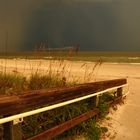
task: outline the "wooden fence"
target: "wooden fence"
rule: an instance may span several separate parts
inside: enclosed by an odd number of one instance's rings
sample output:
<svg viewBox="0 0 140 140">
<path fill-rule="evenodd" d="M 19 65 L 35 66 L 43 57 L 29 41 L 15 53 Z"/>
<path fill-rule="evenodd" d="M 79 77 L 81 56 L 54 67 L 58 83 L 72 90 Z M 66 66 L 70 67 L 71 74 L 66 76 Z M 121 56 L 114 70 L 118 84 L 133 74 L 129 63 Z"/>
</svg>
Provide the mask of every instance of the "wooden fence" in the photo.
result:
<svg viewBox="0 0 140 140">
<path fill-rule="evenodd" d="M 0 124 L 2 124 L 4 129 L 3 131 L 4 133 L 4 140 L 21 140 L 22 138 L 20 133 L 19 135 L 17 131 L 17 126 L 21 125 L 20 124 L 20 121 L 25 117 L 40 113 L 46 111 L 53 109 L 70 104 L 76 102 L 96 96 L 96 103 L 98 106 L 99 95 L 112 90 L 116 90 L 116 96 L 115 100 L 111 101 L 110 104 L 116 102 L 122 98 L 122 88 L 127 84 L 127 80 L 125 79 L 116 79 L 114 80 L 102 81 L 98 82 L 88 83 L 78 85 L 69 87 L 58 88 L 54 89 L 46 90 L 45 89 L 26 92 L 21 93 L 13 95 L 1 95 L 0 98 L 0 116 L 3 116 L 0 120 Z M 84 121 L 98 114 L 99 112 L 98 108 L 94 109 L 68 121 L 55 127 L 48 130 L 40 134 L 29 139 L 27 140 L 47 140 L 51 139 L 56 136 L 71 128 Z M 42 108 L 38 108 L 42 106 L 44 107 Z M 23 112 L 25 113 L 20 113 Z"/>
</svg>

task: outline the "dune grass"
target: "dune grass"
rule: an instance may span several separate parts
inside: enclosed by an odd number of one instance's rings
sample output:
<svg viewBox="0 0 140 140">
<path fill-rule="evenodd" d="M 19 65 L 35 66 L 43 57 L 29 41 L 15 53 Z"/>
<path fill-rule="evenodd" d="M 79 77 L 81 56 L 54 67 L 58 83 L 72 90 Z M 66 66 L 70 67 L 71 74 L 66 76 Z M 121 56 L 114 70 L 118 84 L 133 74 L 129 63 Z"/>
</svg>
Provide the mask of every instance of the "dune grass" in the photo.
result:
<svg viewBox="0 0 140 140">
<path fill-rule="evenodd" d="M 26 78 L 20 75 L 12 74 L 6 74 L 1 72 L 0 75 L 0 94 L 8 94 L 15 93 L 23 91 L 27 88 L 27 82 Z"/>
<path fill-rule="evenodd" d="M 68 86 L 73 83 L 66 83 L 65 77 L 59 77 L 47 75 L 33 74 L 27 79 L 27 78 L 19 74 L 10 74 L 0 73 L 0 94 L 20 94 L 24 91 L 34 90 L 41 89 L 46 89 L 58 87 Z"/>
<path fill-rule="evenodd" d="M 66 70 L 65 71 L 66 67 L 61 60 L 59 68 L 54 74 L 51 67 L 51 62 L 50 65 L 49 70 L 45 74 L 41 74 L 38 69 L 33 73 L 28 78 L 20 74 L 16 73 L 9 73 L 1 72 L 0 75 L 0 94 L 20 94 L 24 91 L 42 89 L 46 89 L 58 87 L 68 86 L 78 84 L 78 80 L 77 82 L 73 81 L 69 81 L 65 76 Z M 23 123 L 22 124 L 22 134 L 24 139 L 31 137 L 40 133 L 48 129 L 64 122 L 82 114 L 89 111 L 95 107 L 95 97 L 93 98 L 82 101 L 69 105 L 56 109 L 42 113 L 32 116 L 25 118 Z M 93 118 L 87 121 L 83 122 L 75 127 L 67 131 L 55 138 L 55 140 L 67 140 L 74 136 L 83 136 L 88 140 L 99 140 L 102 133 L 106 133 L 107 129 L 102 127 L 96 123 L 96 119 L 94 116 Z M 105 102 L 112 99 L 114 95 L 110 95 L 106 94 L 107 95 L 103 96 L 98 108 L 99 108 L 100 112 L 100 117 L 101 119 L 105 117 L 108 112 L 108 107 L 106 103 L 105 105 Z M 84 80 L 85 81 L 89 81 L 93 74 L 96 68 L 97 69 L 102 63 L 100 60 L 96 62 L 91 71 L 88 71 L 88 68 L 85 62 L 81 67 L 85 67 Z"/>
<path fill-rule="evenodd" d="M 22 130 L 23 138 L 27 138 L 33 136 L 50 128 L 57 125 L 62 123 L 86 112 L 92 109 L 95 105 L 94 98 L 93 98 L 91 99 L 90 99 L 79 102 L 69 105 L 56 109 L 25 118 L 23 123 L 22 124 Z M 41 75 L 36 73 L 32 75 L 28 79 L 18 74 L 12 74 L 0 73 L 0 94 L 20 94 L 24 91 L 29 90 L 44 89 L 48 89 L 54 87 L 70 86 L 73 83 L 67 83 L 64 77 L 58 77 L 51 75 Z M 67 139 L 71 137 L 72 136 L 78 135 L 82 135 L 87 138 L 90 139 L 95 140 L 93 139 L 98 140 L 102 131 L 100 130 L 102 130 L 100 126 L 96 124 L 96 120 L 97 119 L 94 118 L 82 123 L 59 136 L 55 138 L 56 140 Z"/>
</svg>

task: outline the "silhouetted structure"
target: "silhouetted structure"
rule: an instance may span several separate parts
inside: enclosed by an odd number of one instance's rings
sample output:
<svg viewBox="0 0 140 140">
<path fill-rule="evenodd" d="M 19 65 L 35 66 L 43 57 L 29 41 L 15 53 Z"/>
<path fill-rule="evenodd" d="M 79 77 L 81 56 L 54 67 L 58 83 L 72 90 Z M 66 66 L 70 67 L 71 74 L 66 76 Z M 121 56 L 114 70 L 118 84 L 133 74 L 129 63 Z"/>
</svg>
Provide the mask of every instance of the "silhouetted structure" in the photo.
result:
<svg viewBox="0 0 140 140">
<path fill-rule="evenodd" d="M 47 40 L 46 42 L 42 42 L 38 44 L 40 45 L 36 45 L 34 51 L 39 53 L 40 52 L 69 52 L 67 53 L 72 54 L 73 52 L 77 54 L 79 52 L 80 46 L 81 45 L 77 44 L 71 46 L 59 48 L 50 48 L 48 45 Z"/>
</svg>

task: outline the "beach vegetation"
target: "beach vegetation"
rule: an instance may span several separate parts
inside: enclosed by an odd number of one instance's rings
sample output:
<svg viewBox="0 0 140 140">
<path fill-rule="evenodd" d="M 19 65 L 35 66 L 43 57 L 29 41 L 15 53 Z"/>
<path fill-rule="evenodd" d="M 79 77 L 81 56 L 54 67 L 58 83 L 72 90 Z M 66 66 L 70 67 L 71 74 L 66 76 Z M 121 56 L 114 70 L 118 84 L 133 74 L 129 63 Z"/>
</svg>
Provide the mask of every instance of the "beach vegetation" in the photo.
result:
<svg viewBox="0 0 140 140">
<path fill-rule="evenodd" d="M 53 73 L 51 66 L 51 62 L 49 69 L 45 74 L 41 74 L 38 69 L 28 77 L 26 77 L 18 73 L 9 73 L 1 72 L 0 75 L 0 94 L 2 95 L 6 94 L 10 95 L 15 94 L 21 94 L 25 92 L 26 91 L 42 89 L 48 89 L 53 88 L 64 87 L 79 84 L 78 81 L 72 81 L 68 80 L 65 76 L 65 65 L 63 65 L 63 61 L 60 61 L 60 65 L 59 70 L 56 70 L 56 73 Z M 22 128 L 22 135 L 23 139 L 26 139 L 33 136 L 38 134 L 44 131 L 71 119 L 82 114 L 91 110 L 96 107 L 95 101 L 95 97 L 82 101 L 78 102 L 59 108 L 42 113 L 32 116 L 25 118 L 21 126 Z M 55 138 L 55 140 L 63 140 L 69 139 L 74 136 L 82 136 L 86 138 L 84 139 L 91 140 L 99 140 L 102 133 L 103 133 L 107 132 L 107 128 L 104 128 L 100 126 L 97 122 L 96 116 L 78 125 L 60 135 Z M 100 112 L 99 119 L 103 119 L 106 115 L 108 113 L 109 107 L 107 103 L 108 102 L 113 99 L 113 94 L 110 95 L 110 93 L 105 93 L 100 97 L 100 101 L 98 107 L 98 108 Z M 91 71 L 87 71 L 88 67 L 85 62 L 81 67 L 85 67 L 84 82 L 92 80 L 90 79 L 93 75 L 96 68 L 97 69 L 100 65 L 101 67 L 102 61 L 100 60 L 96 62 Z"/>
</svg>

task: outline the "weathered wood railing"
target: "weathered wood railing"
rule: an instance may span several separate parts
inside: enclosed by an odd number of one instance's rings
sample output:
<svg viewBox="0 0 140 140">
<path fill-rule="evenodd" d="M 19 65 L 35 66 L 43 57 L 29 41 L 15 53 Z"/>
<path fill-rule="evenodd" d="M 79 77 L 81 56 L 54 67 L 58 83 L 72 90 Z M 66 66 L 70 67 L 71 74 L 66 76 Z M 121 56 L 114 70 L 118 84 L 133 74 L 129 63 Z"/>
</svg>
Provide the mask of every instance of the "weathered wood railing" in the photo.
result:
<svg viewBox="0 0 140 140">
<path fill-rule="evenodd" d="M 121 98 L 122 96 L 122 88 L 127 84 L 127 80 L 125 79 L 117 79 L 115 80 L 111 80 L 98 82 L 82 84 L 70 87 L 66 87 L 47 90 L 38 90 L 26 92 L 9 96 L 5 95 L 0 96 L 0 116 L 3 116 L 0 120 L 0 124 L 3 124 L 4 128 L 4 139 L 7 140 L 16 140 L 17 138 L 22 139 L 20 135 L 19 133 L 19 135 L 15 134 L 15 131 L 16 125 L 13 125 L 13 121 L 15 124 L 19 122 L 25 117 L 40 113 L 46 111 L 63 106 L 76 102 L 95 96 L 97 96 L 97 103 L 95 104 L 98 104 L 98 95 L 99 95 L 112 90 L 117 90 L 117 96 L 116 100 Z M 50 139 L 59 134 L 69 129 L 83 121 L 84 121 L 98 114 L 98 109 L 93 110 L 66 122 L 65 123 L 48 130 L 47 131 L 32 138 L 29 139 L 31 140 L 37 140 Z M 40 106 L 44 106 L 46 107 L 39 108 L 37 107 L 42 107 Z M 36 108 L 35 110 L 32 109 Z M 25 113 L 20 113 L 23 112 Z"/>
</svg>

